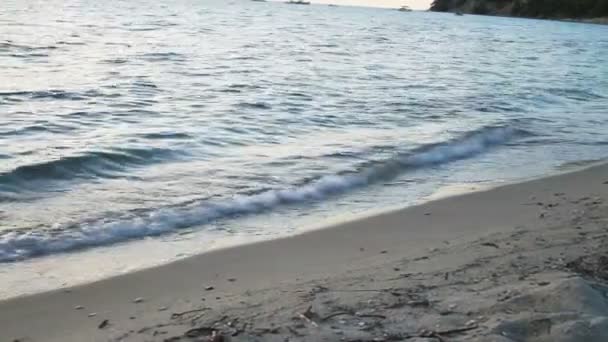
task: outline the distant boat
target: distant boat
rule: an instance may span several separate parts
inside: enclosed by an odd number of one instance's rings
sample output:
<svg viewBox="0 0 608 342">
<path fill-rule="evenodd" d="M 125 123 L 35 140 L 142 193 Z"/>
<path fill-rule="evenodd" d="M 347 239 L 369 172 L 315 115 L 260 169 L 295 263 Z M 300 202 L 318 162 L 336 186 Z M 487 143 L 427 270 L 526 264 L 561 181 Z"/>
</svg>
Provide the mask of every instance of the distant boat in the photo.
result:
<svg viewBox="0 0 608 342">
<path fill-rule="evenodd" d="M 250 1 L 257 2 L 267 2 L 267 0 L 252 0 Z"/>
<path fill-rule="evenodd" d="M 465 15 L 461 12 L 460 11 L 453 13 L 457 16 L 461 16 Z"/>
<path fill-rule="evenodd" d="M 399 11 L 404 12 L 409 12 L 413 11 L 407 6 L 405 5 L 401 7 L 397 10 Z"/>
<path fill-rule="evenodd" d="M 287 2 L 287 4 L 302 5 L 310 5 L 311 3 L 310 1 L 296 0 L 291 0 Z"/>
</svg>

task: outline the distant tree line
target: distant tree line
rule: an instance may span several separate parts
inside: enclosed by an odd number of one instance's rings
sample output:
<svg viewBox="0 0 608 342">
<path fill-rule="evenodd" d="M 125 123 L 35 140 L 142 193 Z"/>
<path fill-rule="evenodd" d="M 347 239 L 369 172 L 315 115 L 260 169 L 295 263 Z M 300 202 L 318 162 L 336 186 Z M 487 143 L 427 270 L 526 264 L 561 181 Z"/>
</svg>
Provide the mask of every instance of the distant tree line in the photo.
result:
<svg viewBox="0 0 608 342">
<path fill-rule="evenodd" d="M 431 6 L 431 10 L 441 12 L 465 10 L 466 7 L 471 13 L 478 14 L 497 14 L 496 9 L 503 9 L 512 6 L 510 10 L 510 15 L 526 17 L 547 18 L 585 18 L 608 17 L 608 0 L 434 0 Z"/>
</svg>

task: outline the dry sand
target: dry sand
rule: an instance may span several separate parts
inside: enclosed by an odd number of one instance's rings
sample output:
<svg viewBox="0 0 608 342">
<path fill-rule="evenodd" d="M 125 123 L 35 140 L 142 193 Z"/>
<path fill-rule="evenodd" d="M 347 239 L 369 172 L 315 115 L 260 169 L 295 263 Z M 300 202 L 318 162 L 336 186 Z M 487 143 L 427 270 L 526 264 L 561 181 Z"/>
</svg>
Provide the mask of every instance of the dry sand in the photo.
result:
<svg viewBox="0 0 608 342">
<path fill-rule="evenodd" d="M 597 165 L 584 170 L 444 199 L 287 238 L 211 252 L 171 264 L 77 287 L 0 302 L 0 341 L 392 341 L 486 341 L 505 342 L 524 341 L 579 342 L 608 341 L 608 174 L 608 165 Z"/>
</svg>

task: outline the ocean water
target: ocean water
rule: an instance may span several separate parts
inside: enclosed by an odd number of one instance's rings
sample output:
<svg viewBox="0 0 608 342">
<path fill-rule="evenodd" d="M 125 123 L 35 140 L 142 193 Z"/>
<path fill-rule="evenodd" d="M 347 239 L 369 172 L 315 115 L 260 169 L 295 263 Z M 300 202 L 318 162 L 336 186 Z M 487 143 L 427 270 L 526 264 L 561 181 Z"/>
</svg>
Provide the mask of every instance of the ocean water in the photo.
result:
<svg viewBox="0 0 608 342">
<path fill-rule="evenodd" d="M 245 1 L 183 0 L 142 1 L 4 0 L 0 17 L 0 279 L 14 288 L 36 279 L 49 284 L 88 280 L 205 251 L 220 240 L 244 242 L 296 233 L 310 225 L 347 215 L 412 204 L 448 185 L 511 181 L 550 172 L 561 164 L 608 157 L 608 27 L 574 23 L 415 12 L 407 13 L 384 9 L 293 5 Z M 84 277 L 82 263 L 96 261 L 98 270 Z"/>
</svg>

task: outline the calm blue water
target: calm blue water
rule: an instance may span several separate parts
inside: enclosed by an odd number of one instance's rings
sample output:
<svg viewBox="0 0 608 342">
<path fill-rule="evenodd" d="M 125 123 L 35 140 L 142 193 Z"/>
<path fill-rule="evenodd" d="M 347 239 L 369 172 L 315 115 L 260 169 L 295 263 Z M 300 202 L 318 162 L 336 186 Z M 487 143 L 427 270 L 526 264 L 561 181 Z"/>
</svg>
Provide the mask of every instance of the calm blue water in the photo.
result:
<svg viewBox="0 0 608 342">
<path fill-rule="evenodd" d="M 123 243 L 136 243 L 143 238 L 169 239 L 207 230 L 221 234 L 271 234 L 298 229 L 297 221 L 413 203 L 444 185 L 518 179 L 544 173 L 565 162 L 608 157 L 608 27 L 582 24 L 427 13 L 407 13 L 378 9 L 291 5 L 245 1 L 179 0 L 146 1 L 4 0 L 0 20 L 0 263 Z"/>
</svg>

